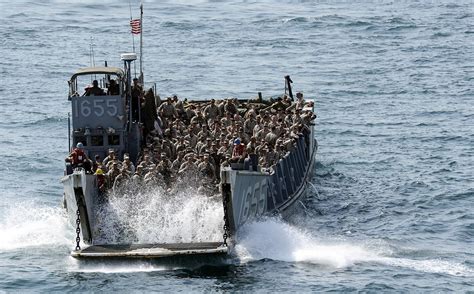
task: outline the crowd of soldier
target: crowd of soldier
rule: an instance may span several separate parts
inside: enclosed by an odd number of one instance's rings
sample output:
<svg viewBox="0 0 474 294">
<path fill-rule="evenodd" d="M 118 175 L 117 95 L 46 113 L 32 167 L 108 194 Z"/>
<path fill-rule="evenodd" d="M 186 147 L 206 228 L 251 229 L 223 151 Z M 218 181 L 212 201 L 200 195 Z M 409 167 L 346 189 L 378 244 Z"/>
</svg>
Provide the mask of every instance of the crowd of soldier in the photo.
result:
<svg viewBox="0 0 474 294">
<path fill-rule="evenodd" d="M 203 186 L 214 187 L 219 180 L 221 167 L 236 163 L 243 163 L 254 154 L 260 168 L 269 170 L 289 151 L 295 146 L 296 139 L 307 130 L 309 125 L 315 117 L 310 107 L 306 109 L 302 94 L 297 93 L 297 100 L 293 101 L 285 96 L 276 100 L 271 104 L 265 104 L 260 101 L 241 103 L 236 99 L 227 99 L 216 102 L 213 98 L 210 102 L 189 102 L 180 100 L 176 95 L 168 98 L 161 104 L 150 91 L 144 94 L 139 84 L 135 83 L 132 89 L 132 103 L 141 103 L 142 107 L 141 113 L 146 135 L 145 144 L 135 166 L 126 153 L 121 162 L 113 150 L 110 150 L 106 158 L 102 160 L 96 156 L 91 168 L 99 178 L 99 190 L 116 189 L 132 183 L 137 186 L 148 185 L 157 185 L 167 189 L 177 181 L 196 182 Z M 134 112 L 134 120 L 140 116 Z M 150 104 L 154 105 L 150 112 Z"/>
</svg>

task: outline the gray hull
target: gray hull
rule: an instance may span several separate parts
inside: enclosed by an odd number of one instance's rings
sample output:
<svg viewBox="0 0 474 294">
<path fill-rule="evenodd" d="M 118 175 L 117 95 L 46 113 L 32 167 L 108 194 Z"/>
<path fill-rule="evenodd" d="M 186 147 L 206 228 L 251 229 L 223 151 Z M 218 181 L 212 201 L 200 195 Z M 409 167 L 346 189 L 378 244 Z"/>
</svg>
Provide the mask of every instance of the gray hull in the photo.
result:
<svg viewBox="0 0 474 294">
<path fill-rule="evenodd" d="M 231 234 L 236 232 L 241 226 L 247 222 L 263 216 L 269 216 L 278 214 L 285 218 L 290 217 L 294 212 L 296 208 L 302 206 L 301 200 L 305 198 L 307 186 L 311 178 L 314 167 L 315 156 L 317 149 L 317 142 L 313 136 L 313 128 L 309 134 L 300 136 L 297 142 L 297 147 L 281 159 L 273 168 L 272 173 L 264 172 L 241 170 L 233 170 L 231 167 L 225 168 L 221 171 L 221 184 L 224 203 L 227 207 L 227 224 L 230 228 Z"/>
<path fill-rule="evenodd" d="M 80 227 L 80 238 L 86 244 L 92 244 L 93 240 L 93 230 L 95 226 L 95 211 L 98 205 L 98 193 L 96 176 L 87 174 L 82 170 L 80 171 L 74 171 L 74 173 L 67 176 L 63 177 L 61 181 L 64 187 L 64 201 L 66 208 L 69 221 L 75 229 L 77 226 L 78 215 L 79 213 Z"/>
</svg>

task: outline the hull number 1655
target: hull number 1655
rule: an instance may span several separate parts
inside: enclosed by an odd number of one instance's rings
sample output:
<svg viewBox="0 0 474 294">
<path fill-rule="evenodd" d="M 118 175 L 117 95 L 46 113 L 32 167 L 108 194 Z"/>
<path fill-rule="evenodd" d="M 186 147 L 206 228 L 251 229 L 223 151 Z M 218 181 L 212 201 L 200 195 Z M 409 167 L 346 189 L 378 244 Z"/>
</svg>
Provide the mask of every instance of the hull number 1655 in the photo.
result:
<svg viewBox="0 0 474 294">
<path fill-rule="evenodd" d="M 84 117 L 88 117 L 92 115 L 99 117 L 103 116 L 105 113 L 109 116 L 114 116 L 118 115 L 118 106 L 117 108 L 118 99 L 111 98 L 113 99 L 95 99 L 91 101 L 90 100 L 80 99 L 75 100 L 73 106 L 74 112 L 74 116 L 77 117 L 81 116 Z"/>
</svg>

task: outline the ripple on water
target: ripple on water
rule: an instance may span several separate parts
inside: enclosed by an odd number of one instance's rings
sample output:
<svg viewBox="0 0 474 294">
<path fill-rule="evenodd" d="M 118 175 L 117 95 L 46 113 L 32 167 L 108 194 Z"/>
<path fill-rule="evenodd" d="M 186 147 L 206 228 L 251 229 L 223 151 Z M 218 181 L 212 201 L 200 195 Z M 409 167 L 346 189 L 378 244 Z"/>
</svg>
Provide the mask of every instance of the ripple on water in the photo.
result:
<svg viewBox="0 0 474 294">
<path fill-rule="evenodd" d="M 67 258 L 74 231 L 65 224 L 59 209 L 62 190 L 60 182 L 67 145 L 67 113 L 69 105 L 64 99 L 69 74 L 90 64 L 90 34 L 94 34 L 96 65 L 108 60 L 111 66 L 122 66 L 119 59 L 121 53 L 132 50 L 128 24 L 130 18 L 128 3 L 87 1 L 12 1 L 0 14 L 7 22 L 0 23 L 1 54 L 0 144 L 2 165 L 0 214 L 0 288 L 13 292 L 35 290 L 45 292 L 122 290 L 130 287 L 141 292 L 175 292 L 178 288 L 188 292 L 257 292 L 261 291 L 312 292 L 329 291 L 348 292 L 464 292 L 472 288 L 474 262 L 471 250 L 473 237 L 472 200 L 472 113 L 468 107 L 472 101 L 471 47 L 472 25 L 471 0 L 453 3 L 393 1 L 375 5 L 370 1 L 302 1 L 297 5 L 290 1 L 272 1 L 263 3 L 200 1 L 145 1 L 145 75 L 148 82 L 156 81 L 161 97 L 176 93 L 181 97 L 254 97 L 259 90 L 266 97 L 284 92 L 282 76 L 292 75 L 294 89 L 304 91 L 306 97 L 316 97 L 319 152 L 309 200 L 305 202 L 307 216 L 291 225 L 268 220 L 248 230 L 248 235 L 241 236 L 241 255 L 232 256 L 229 267 L 207 267 L 163 268 L 154 263 L 98 264 L 79 263 L 70 265 Z M 132 1 L 133 17 L 139 14 Z M 194 223 L 196 230 L 208 230 Z M 33 199 L 33 206 L 22 201 Z"/>
</svg>

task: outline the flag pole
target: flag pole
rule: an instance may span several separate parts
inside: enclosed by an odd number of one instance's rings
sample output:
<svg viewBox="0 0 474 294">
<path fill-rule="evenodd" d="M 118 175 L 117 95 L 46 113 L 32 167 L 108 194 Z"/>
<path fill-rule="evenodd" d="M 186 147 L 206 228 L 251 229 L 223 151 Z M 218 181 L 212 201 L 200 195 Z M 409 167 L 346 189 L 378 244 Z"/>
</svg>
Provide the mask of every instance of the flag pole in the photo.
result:
<svg viewBox="0 0 474 294">
<path fill-rule="evenodd" d="M 133 17 L 132 14 L 132 9 L 131 0 L 129 0 L 130 19 L 130 26 L 132 26 Z M 135 45 L 134 38 L 133 27 L 131 32 L 132 38 L 132 47 L 134 54 L 135 52 Z M 135 77 L 136 75 L 136 65 L 134 62 L 134 67 Z"/>
<path fill-rule="evenodd" d="M 140 81 L 142 85 L 143 87 L 144 85 L 143 64 L 143 57 L 142 59 L 143 53 L 143 37 L 142 39 L 143 31 L 143 1 L 141 1 L 140 10 L 140 26 L 141 30 L 140 31 Z"/>
</svg>

